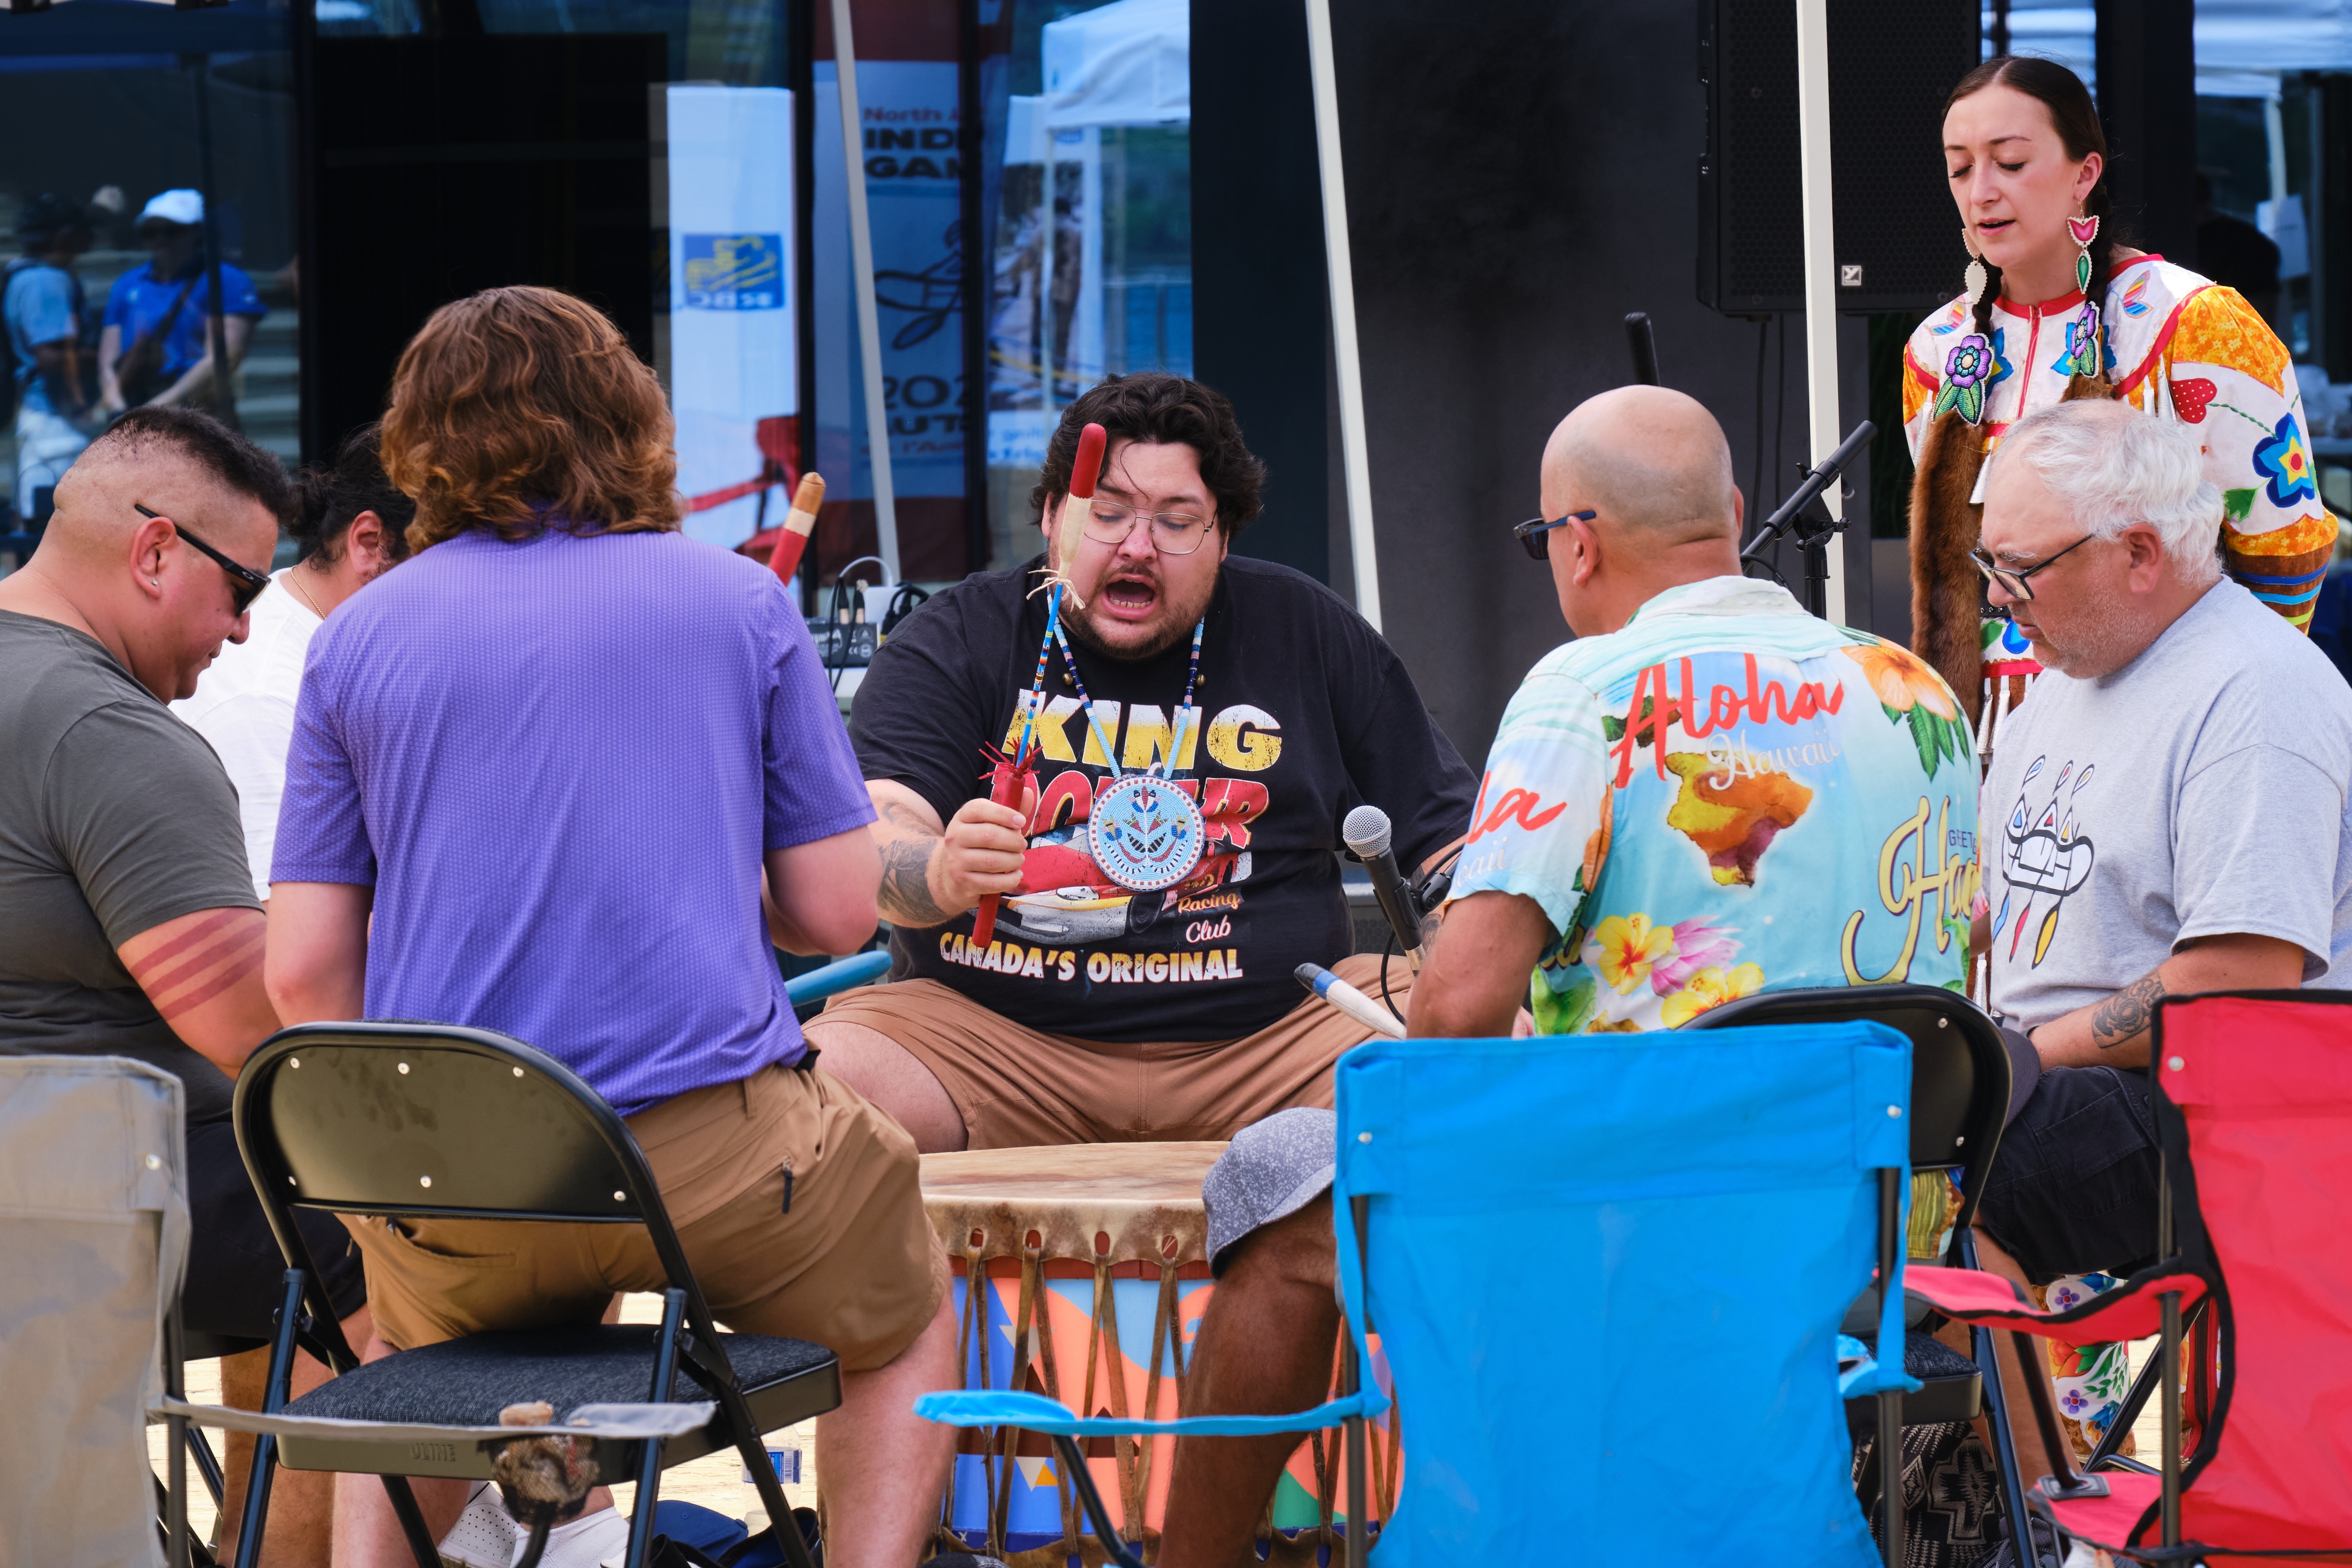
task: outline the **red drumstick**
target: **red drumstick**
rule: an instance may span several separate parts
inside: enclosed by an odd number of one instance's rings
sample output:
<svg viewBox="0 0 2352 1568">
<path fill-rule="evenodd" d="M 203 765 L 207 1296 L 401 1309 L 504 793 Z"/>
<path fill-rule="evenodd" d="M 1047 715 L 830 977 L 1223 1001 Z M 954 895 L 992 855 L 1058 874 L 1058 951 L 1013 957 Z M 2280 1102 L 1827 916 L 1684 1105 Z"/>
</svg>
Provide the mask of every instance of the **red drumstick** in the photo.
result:
<svg viewBox="0 0 2352 1568">
<path fill-rule="evenodd" d="M 788 514 L 769 561 L 779 578 L 789 583 L 796 573 L 825 493 L 825 484 L 821 476 L 813 470 L 804 474 L 799 482 Z"/>
<path fill-rule="evenodd" d="M 992 771 L 990 800 L 993 805 L 1016 806 L 1023 803 L 1029 769 L 1008 759 L 999 761 Z M 1002 895 L 990 894 L 983 897 L 977 907 L 971 942 L 975 948 L 984 949 L 991 941 Z"/>
<path fill-rule="evenodd" d="M 1107 443 L 1107 432 L 1099 424 L 1088 424 L 1083 428 L 1073 464 L 1069 488 L 1057 520 L 1056 539 L 1057 567 L 1072 602 L 1082 608 L 1087 597 L 1072 577 L 1085 523 L 1096 490 Z"/>
<path fill-rule="evenodd" d="M 1057 521 L 1056 544 L 1062 588 L 1074 603 L 1083 607 L 1083 595 L 1068 579 L 1087 511 L 1096 490 L 1107 442 L 1107 432 L 1101 425 L 1090 423 L 1083 427 L 1074 459 L 1069 489 Z M 1025 726 L 1017 755 L 997 763 L 992 775 L 991 804 L 1017 806 L 1024 797 L 1028 776 L 1028 732 Z M 983 897 L 977 907 L 971 942 L 982 949 L 990 942 L 1002 896 L 992 894 Z M 1059 613 L 1058 597 L 1050 603 L 1049 616 Z M 1042 679 L 1043 656 L 1038 668 Z"/>
</svg>

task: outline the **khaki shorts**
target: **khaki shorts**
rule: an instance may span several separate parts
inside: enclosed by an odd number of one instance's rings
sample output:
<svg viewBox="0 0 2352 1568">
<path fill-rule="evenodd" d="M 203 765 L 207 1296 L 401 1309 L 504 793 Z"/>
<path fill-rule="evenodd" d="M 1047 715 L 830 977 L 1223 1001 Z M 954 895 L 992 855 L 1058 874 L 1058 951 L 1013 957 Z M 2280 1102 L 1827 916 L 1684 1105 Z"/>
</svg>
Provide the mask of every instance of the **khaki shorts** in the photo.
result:
<svg viewBox="0 0 2352 1568">
<path fill-rule="evenodd" d="M 713 1315 L 734 1331 L 808 1340 L 835 1351 L 846 1372 L 887 1365 L 933 1321 L 947 1292 L 947 1263 L 921 1203 L 917 1150 L 896 1123 L 827 1073 L 772 1067 L 740 1081 L 687 1092 L 626 1119 L 650 1165 L 670 1217 Z M 595 1323 L 616 1291 L 660 1291 L 668 1282 L 643 1226 L 343 1216 L 362 1251 L 376 1332 L 396 1349 L 412 1349 L 488 1330 Z"/>
<path fill-rule="evenodd" d="M 1312 996 L 1267 1028 L 1236 1040 L 1155 1044 L 1114 1044 L 1037 1032 L 996 1014 L 940 982 L 919 979 L 852 991 L 835 998 L 806 1028 L 810 1043 L 822 1048 L 829 1030 L 849 1024 L 873 1028 L 910 1052 L 939 1079 L 962 1118 L 971 1149 L 1117 1142 L 1221 1141 L 1283 1109 L 1333 1106 L 1332 1068 L 1341 1053 L 1370 1037 L 1370 1031 Z M 1381 959 L 1359 954 L 1332 965 L 1335 973 L 1378 999 Z M 1401 1012 L 1408 1012 L 1412 973 L 1400 957 L 1389 961 L 1389 994 Z"/>
</svg>

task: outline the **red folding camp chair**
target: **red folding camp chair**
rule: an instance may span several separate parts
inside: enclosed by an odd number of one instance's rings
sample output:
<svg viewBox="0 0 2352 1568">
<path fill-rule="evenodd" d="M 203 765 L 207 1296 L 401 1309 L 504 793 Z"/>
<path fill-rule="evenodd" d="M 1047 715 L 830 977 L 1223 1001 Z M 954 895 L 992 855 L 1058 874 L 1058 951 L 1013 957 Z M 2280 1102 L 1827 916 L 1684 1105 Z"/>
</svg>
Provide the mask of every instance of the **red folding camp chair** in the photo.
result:
<svg viewBox="0 0 2352 1568">
<path fill-rule="evenodd" d="M 1968 1269 L 1914 1269 L 1907 1284 L 1950 1316 L 2024 1333 L 2116 1341 L 2161 1332 L 2161 1360 L 2154 1372 L 2164 1431 L 2158 1468 L 2102 1453 L 2088 1474 L 2074 1474 L 2063 1442 L 2051 1445 L 2062 1474 L 2034 1486 L 2032 1502 L 2090 1544 L 2137 1563 L 2183 1563 L 2242 1554 L 2275 1562 L 2352 1562 L 2352 1253 L 2343 1243 L 2352 1186 L 2352 992 L 2231 993 L 2164 1000 L 2157 1016 L 2150 1072 L 2164 1174 L 2158 1225 L 2159 1263 L 2117 1289 L 2066 1311 L 2041 1311 L 2001 1278 Z M 2193 1321 L 2191 1372 L 2201 1429 L 2192 1455 L 2181 1456 L 2183 1321 Z M 2137 1398 L 2117 1421 L 2128 1426 Z"/>
</svg>

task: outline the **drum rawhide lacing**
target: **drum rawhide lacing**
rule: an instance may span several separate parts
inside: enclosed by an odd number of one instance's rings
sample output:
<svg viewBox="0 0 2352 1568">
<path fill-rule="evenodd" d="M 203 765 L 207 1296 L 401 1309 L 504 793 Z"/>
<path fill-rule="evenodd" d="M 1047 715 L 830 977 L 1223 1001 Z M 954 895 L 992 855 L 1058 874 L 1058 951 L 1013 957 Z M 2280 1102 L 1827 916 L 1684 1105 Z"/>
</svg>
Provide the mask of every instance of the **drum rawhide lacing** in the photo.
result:
<svg viewBox="0 0 2352 1568">
<path fill-rule="evenodd" d="M 1037 1391 L 1083 1415 L 1162 1415 L 1169 1394 L 1181 1409 L 1186 1375 L 1181 1279 L 1206 1282 L 1207 1222 L 1199 1185 L 1222 1143 L 1159 1143 L 987 1151 L 923 1157 L 924 1202 L 935 1229 L 961 1266 L 965 1290 L 959 1323 L 959 1373 L 979 1386 Z M 1052 1459 L 1054 1525 L 1035 1516 L 1019 1527 L 1026 1549 L 1010 1552 L 1016 1494 L 1042 1503 L 1016 1465 L 1034 1466 L 1051 1450 L 1016 1427 L 998 1426 L 963 1435 L 961 1465 L 978 1458 L 985 1513 L 959 1512 L 953 1475 L 937 1539 L 943 1551 L 969 1552 L 984 1519 L 987 1550 L 1017 1568 L 1060 1568 L 1072 1560 L 1097 1565 L 1103 1557 L 1058 1458 Z M 1150 1560 L 1159 1534 L 1149 1513 L 1155 1479 L 1174 1452 L 1171 1437 L 1086 1439 L 1087 1452 L 1115 1460 L 1120 1536 Z M 1339 1444 L 1320 1432 L 1301 1446 L 1311 1458 L 1320 1527 L 1287 1539 L 1273 1534 L 1270 1509 L 1259 1532 L 1265 1561 L 1277 1568 L 1309 1568 L 1340 1545 L 1335 1522 Z M 1376 1429 L 1370 1447 L 1375 1517 L 1391 1515 L 1401 1474 L 1401 1436 L 1392 1415 L 1385 1443 Z M 1138 1306 L 1134 1287 L 1156 1277 L 1150 1335 L 1139 1363 L 1122 1354 L 1117 1285 L 1127 1286 L 1130 1312 Z M 1081 1279 L 1092 1284 L 1084 1362 L 1063 1364 L 1053 1322 L 1056 1311 L 1072 1311 Z M 1018 1260 L 1018 1293 L 990 1284 L 992 1263 L 1000 1268 Z M 1033 1532 L 1058 1525 L 1061 1539 L 1038 1545 Z M 996 1341 L 1010 1332 L 1010 1376 Z M 1139 1374 L 1140 1407 L 1130 1394 L 1128 1378 Z"/>
</svg>

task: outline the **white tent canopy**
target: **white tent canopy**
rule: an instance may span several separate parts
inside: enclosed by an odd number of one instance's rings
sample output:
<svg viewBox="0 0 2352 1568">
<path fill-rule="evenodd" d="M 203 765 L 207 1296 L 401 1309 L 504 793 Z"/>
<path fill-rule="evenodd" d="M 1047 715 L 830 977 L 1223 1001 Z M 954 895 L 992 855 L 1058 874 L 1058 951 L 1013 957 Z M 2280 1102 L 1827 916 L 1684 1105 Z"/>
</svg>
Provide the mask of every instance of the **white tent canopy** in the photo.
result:
<svg viewBox="0 0 2352 1568">
<path fill-rule="evenodd" d="M 1042 30 L 1044 121 L 1052 129 L 1190 123 L 1189 0 L 1117 0 L 1111 4 L 1048 24 Z"/>
</svg>

